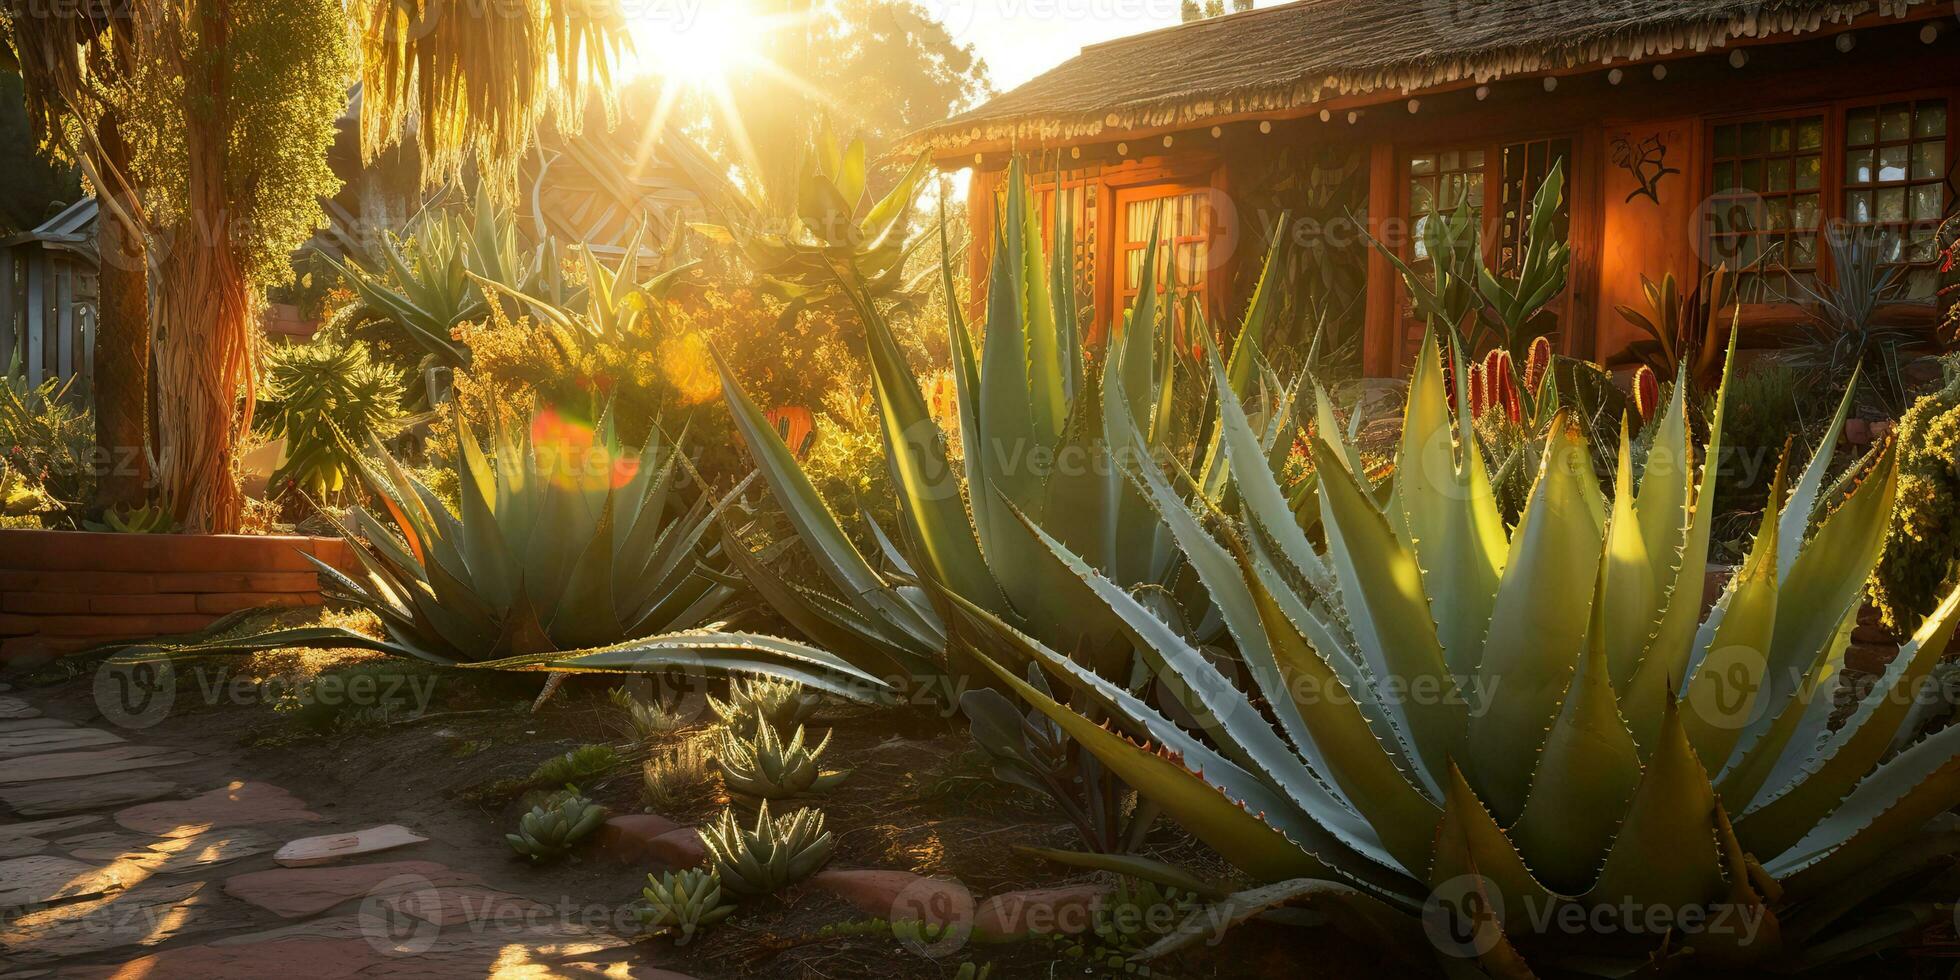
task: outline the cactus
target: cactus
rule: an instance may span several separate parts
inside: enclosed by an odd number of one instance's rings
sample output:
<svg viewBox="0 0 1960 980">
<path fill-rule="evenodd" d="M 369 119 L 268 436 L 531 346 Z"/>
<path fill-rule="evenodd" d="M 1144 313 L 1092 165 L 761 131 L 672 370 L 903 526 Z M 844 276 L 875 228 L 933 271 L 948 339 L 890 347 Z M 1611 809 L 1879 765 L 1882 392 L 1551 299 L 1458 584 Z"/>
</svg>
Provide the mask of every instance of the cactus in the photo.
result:
<svg viewBox="0 0 1960 980">
<path fill-rule="evenodd" d="M 610 700 L 622 714 L 621 730 L 638 741 L 645 741 L 656 736 L 671 734 L 686 726 L 688 719 L 686 714 L 664 701 L 644 702 L 623 687 L 616 687 L 609 692 Z"/>
<path fill-rule="evenodd" d="M 506 840 L 515 852 L 533 862 L 552 860 L 565 855 L 581 840 L 591 834 L 605 818 L 607 811 L 568 786 L 566 791 L 553 801 L 535 807 L 521 819 L 517 833 L 506 835 Z"/>
<path fill-rule="evenodd" d="M 727 889 L 738 896 L 764 895 L 807 877 L 827 863 L 834 849 L 834 839 L 825 829 L 822 811 L 807 807 L 772 819 L 766 799 L 760 807 L 753 830 L 744 830 L 731 808 L 699 832 L 712 866 Z"/>
<path fill-rule="evenodd" d="M 737 734 L 746 737 L 754 736 L 759 708 L 762 718 L 778 729 L 785 729 L 801 723 L 812 715 L 820 702 L 820 695 L 794 682 L 761 678 L 745 681 L 739 678 L 731 681 L 728 701 L 709 696 L 710 706 L 722 724 Z"/>
<path fill-rule="evenodd" d="M 716 872 L 691 869 L 678 872 L 666 872 L 657 877 L 649 873 L 643 895 L 648 907 L 637 911 L 642 924 L 657 932 L 672 932 L 676 934 L 675 945 L 686 945 L 700 931 L 725 918 L 735 910 L 733 903 L 723 903 L 721 881 Z"/>
<path fill-rule="evenodd" d="M 799 725 L 786 744 L 758 706 L 751 736 L 744 738 L 731 729 L 723 735 L 717 762 L 729 791 L 772 799 L 828 789 L 845 779 L 849 772 L 822 772 L 819 767 L 820 758 L 829 744 L 829 733 L 813 748 L 806 748 L 804 728 Z"/>
</svg>

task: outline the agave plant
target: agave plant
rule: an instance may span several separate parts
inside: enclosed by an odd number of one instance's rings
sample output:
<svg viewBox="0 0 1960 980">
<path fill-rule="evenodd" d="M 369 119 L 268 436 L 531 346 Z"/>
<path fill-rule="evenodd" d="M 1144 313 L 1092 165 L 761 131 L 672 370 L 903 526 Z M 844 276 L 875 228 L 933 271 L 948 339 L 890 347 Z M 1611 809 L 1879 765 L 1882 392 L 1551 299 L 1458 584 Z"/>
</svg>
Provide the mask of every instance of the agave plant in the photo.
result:
<svg viewBox="0 0 1960 980">
<path fill-rule="evenodd" d="M 439 664 L 489 669 L 564 672 L 690 670 L 775 676 L 856 700 L 874 700 L 890 693 L 886 684 L 827 651 L 769 635 L 725 631 L 715 619 L 736 591 L 714 545 L 703 538 L 744 487 L 738 486 L 718 501 L 703 495 L 687 503 L 676 475 L 681 450 L 654 428 L 638 456 L 620 450 L 609 417 L 590 427 L 545 409 L 518 437 L 500 425 L 494 435 L 495 457 L 487 456 L 467 426 L 458 426 L 460 507 L 455 513 L 377 444 L 363 470 L 368 489 L 392 519 L 386 525 L 365 507 L 354 508 L 342 530 L 365 573 L 360 579 L 314 558 L 325 596 L 373 611 L 388 635 L 382 641 L 335 627 L 291 629 L 155 651 L 158 656 L 177 657 L 299 646 L 369 648 Z"/>
<path fill-rule="evenodd" d="M 1671 961 L 1791 968 L 1862 954 L 1926 920 L 1933 907 L 1899 903 L 1887 890 L 1953 858 L 1952 837 L 1921 833 L 1928 820 L 1960 802 L 1960 728 L 1945 729 L 1891 755 L 1912 701 L 1947 644 L 1960 596 L 1950 592 L 1839 729 L 1830 728 L 1834 684 L 1897 491 L 1890 447 L 1865 459 L 1849 492 L 1823 495 L 1831 453 L 1819 450 L 1791 489 L 1780 473 L 1751 552 L 1705 620 L 1701 608 L 1716 466 L 1694 467 L 1684 386 L 1677 382 L 1637 491 L 1623 434 L 1609 506 L 1574 426 L 1560 418 L 1519 525 L 1499 522 L 1483 458 L 1463 419 L 1452 419 L 1433 338 L 1415 366 L 1392 496 L 1379 502 L 1349 469 L 1339 432 L 1323 427 L 1314 438 L 1324 547 L 1310 543 L 1288 512 L 1236 398 L 1225 398 L 1226 444 L 1241 493 L 1237 515 L 1193 513 L 1153 466 L 1136 470 L 1228 624 L 1263 710 L 1144 605 L 1046 532 L 1037 535 L 1123 622 L 1154 669 L 1171 678 L 1194 732 L 1043 644 L 999 625 L 973 635 L 999 642 L 995 653 L 1036 661 L 1154 750 L 1089 721 L 995 664 L 995 674 L 1226 859 L 1271 886 L 1237 907 L 1242 912 L 1289 901 L 1332 901 L 1387 929 L 1406 929 L 1396 911 L 1441 919 L 1438 944 L 1507 977 L 1538 967 L 1614 975 Z M 1721 460 L 1725 395 L 1718 400 L 1704 459 Z M 1665 914 L 1677 928 L 1659 936 L 1624 915 Z M 1574 921 L 1614 924 L 1601 932 L 1563 935 Z M 951 596 L 977 622 L 993 614 Z M 1843 408 L 1822 446 L 1836 442 Z"/>
<path fill-rule="evenodd" d="M 521 818 L 517 833 L 505 834 L 507 843 L 519 855 L 533 862 L 542 862 L 562 857 L 597 828 L 606 816 L 605 808 L 578 794 L 575 789 L 568 787 L 556 799 L 533 808 Z"/>
<path fill-rule="evenodd" d="M 778 213 L 765 195 L 751 194 L 735 184 L 706 154 L 684 152 L 674 157 L 689 184 L 717 221 L 693 223 L 692 227 L 713 242 L 734 248 L 757 274 L 769 292 L 793 303 L 814 303 L 835 295 L 837 285 L 833 269 L 839 262 L 856 270 L 869 292 L 885 296 L 902 288 L 906 261 L 919 243 L 907 241 L 915 198 L 928 161 L 922 153 L 884 196 L 873 200 L 869 193 L 867 148 L 862 139 L 841 143 L 826 124 L 820 129 L 812 151 L 802 162 L 794 214 Z"/>
<path fill-rule="evenodd" d="M 956 303 L 949 305 L 948 330 L 962 456 L 956 461 L 888 324 L 854 272 L 839 269 L 840 282 L 866 326 L 879 418 L 903 524 L 896 539 L 873 526 L 883 557 L 877 566 L 862 553 L 798 467 L 795 456 L 724 365 L 720 365 L 732 416 L 772 493 L 831 586 L 825 591 L 794 585 L 731 542 L 730 559 L 778 613 L 830 650 L 866 650 L 866 664 L 905 679 L 929 697 L 953 701 L 950 676 L 967 672 L 947 659 L 945 622 L 919 583 L 929 578 L 1112 678 L 1127 670 L 1131 651 L 1114 618 L 1093 613 L 1089 595 L 1049 559 L 1015 513 L 1053 517 L 1071 546 L 1124 586 L 1167 593 L 1178 561 L 1168 531 L 1114 464 L 1105 421 L 1118 414 L 1119 390 L 1130 393 L 1121 410 L 1149 420 L 1144 442 L 1153 451 L 1182 447 L 1206 494 L 1226 497 L 1228 481 L 1207 412 L 1178 409 L 1211 405 L 1212 395 L 1175 391 L 1176 359 L 1149 263 L 1137 304 L 1101 359 L 1089 364 L 1078 329 L 1068 221 L 1057 220 L 1049 254 L 1019 163 L 1012 168 L 992 270 L 983 344 L 978 350 Z M 1237 341 L 1228 383 L 1248 393 L 1258 379 L 1256 348 L 1272 298 L 1263 281 Z M 1218 621 L 1201 615 L 1194 629 L 1216 631 Z M 942 266 L 945 288 L 952 294 L 951 268 Z M 1105 383 L 1120 373 L 1123 386 Z"/>
<path fill-rule="evenodd" d="M 697 933 L 729 916 L 735 909 L 735 904 L 723 902 L 720 877 L 712 871 L 689 869 L 676 872 L 665 872 L 658 876 L 649 873 L 643 892 L 646 907 L 638 912 L 641 922 L 650 929 L 676 933 L 675 946 L 686 945 Z"/>
<path fill-rule="evenodd" d="M 480 283 L 489 281 L 525 294 L 566 302 L 578 291 L 564 284 L 555 242 L 548 240 L 528 252 L 519 245 L 516 222 L 509 208 L 489 197 L 487 181 L 482 184 L 474 206 L 466 209 L 426 208 L 408 224 L 405 237 L 386 239 L 372 267 L 323 255 L 371 312 L 387 317 L 426 350 L 433 366 L 452 369 L 469 366 L 469 348 L 451 335 L 455 327 L 486 315 L 490 298 Z"/>
<path fill-rule="evenodd" d="M 712 867 L 726 888 L 740 897 L 768 894 L 813 874 L 828 861 L 834 849 L 834 839 L 824 828 L 823 812 L 807 807 L 772 819 L 766 799 L 761 805 L 752 831 L 743 829 L 732 809 L 724 811 L 718 820 L 699 831 Z"/>
<path fill-rule="evenodd" d="M 726 786 L 733 792 L 768 799 L 782 798 L 826 790 L 842 782 L 850 773 L 820 770 L 821 758 L 829 743 L 829 732 L 813 747 L 805 747 L 805 729 L 800 724 L 786 743 L 774 726 L 759 712 L 752 723 L 752 734 L 745 736 L 730 731 L 723 734 L 717 759 Z"/>
<path fill-rule="evenodd" d="M 793 682 L 770 678 L 738 679 L 730 681 L 728 700 L 723 700 L 710 695 L 707 699 L 710 708 L 721 724 L 733 733 L 745 738 L 753 737 L 759 724 L 783 729 L 800 724 L 812 715 L 821 702 L 821 696 Z"/>
</svg>

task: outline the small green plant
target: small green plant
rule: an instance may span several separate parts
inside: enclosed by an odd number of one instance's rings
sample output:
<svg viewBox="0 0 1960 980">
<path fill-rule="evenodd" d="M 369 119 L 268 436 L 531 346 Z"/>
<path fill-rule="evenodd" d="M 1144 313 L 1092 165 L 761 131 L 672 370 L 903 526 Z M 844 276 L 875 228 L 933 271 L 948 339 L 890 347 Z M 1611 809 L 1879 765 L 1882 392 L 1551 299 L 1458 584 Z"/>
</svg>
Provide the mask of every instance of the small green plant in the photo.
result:
<svg viewBox="0 0 1960 980">
<path fill-rule="evenodd" d="M 584 786 L 603 777 L 621 765 L 621 757 L 613 746 L 601 742 L 584 745 L 541 763 L 526 781 L 529 786 L 558 786 L 565 785 Z"/>
<path fill-rule="evenodd" d="M 665 701 L 646 702 L 639 699 L 624 687 L 615 687 L 609 693 L 610 701 L 621 713 L 621 728 L 623 733 L 637 742 L 643 743 L 660 736 L 670 735 L 687 726 L 688 719 L 686 715 Z"/>
<path fill-rule="evenodd" d="M 722 888 L 719 876 L 712 870 L 689 869 L 677 872 L 665 872 L 657 877 L 649 873 L 643 895 L 648 907 L 637 912 L 642 924 L 657 932 L 676 934 L 675 945 L 686 945 L 697 933 L 727 917 L 735 910 L 735 904 L 722 902 Z"/>
<path fill-rule="evenodd" d="M 89 531 L 139 534 L 161 534 L 176 533 L 178 526 L 169 508 L 160 504 L 146 504 L 140 507 L 118 507 L 104 511 L 101 521 L 84 521 L 84 527 Z"/>
<path fill-rule="evenodd" d="M 643 798 L 649 807 L 660 813 L 678 812 L 694 807 L 714 791 L 715 766 L 702 738 L 695 738 L 656 754 L 643 764 Z"/>
<path fill-rule="evenodd" d="M 536 806 L 521 818 L 517 833 L 506 834 L 506 841 L 517 854 L 535 863 L 554 860 L 569 853 L 573 847 L 593 832 L 606 817 L 606 810 L 578 793 L 575 787 L 568 786 L 565 791 L 546 803 Z"/>
<path fill-rule="evenodd" d="M 793 681 L 764 678 L 745 680 L 738 678 L 730 682 L 729 699 L 725 701 L 709 695 L 709 705 L 723 726 L 741 737 L 753 737 L 759 721 L 781 729 L 800 724 L 811 716 L 820 703 L 820 695 Z"/>
<path fill-rule="evenodd" d="M 830 789 L 847 777 L 849 772 L 825 772 L 820 770 L 820 759 L 829 743 L 830 733 L 812 748 L 805 746 L 805 729 L 799 724 L 788 742 L 784 742 L 775 727 L 767 722 L 759 706 L 752 736 L 745 737 L 731 730 L 724 733 L 716 760 L 729 791 L 771 799 Z"/>
<path fill-rule="evenodd" d="M 1170 934 L 1203 904 L 1197 894 L 1125 876 L 1119 880 L 1116 892 L 1090 906 L 1090 930 L 1079 934 L 1054 933 L 1038 934 L 1034 937 L 1052 945 L 1062 957 L 1085 964 L 1099 977 L 1155 977 L 1146 950 Z"/>
<path fill-rule="evenodd" d="M 291 487 L 317 500 L 342 497 L 358 482 L 359 464 L 354 448 L 393 435 L 402 423 L 403 384 L 395 371 L 372 360 L 366 347 L 358 342 L 342 344 L 316 342 L 273 347 L 267 352 L 265 393 L 254 416 L 255 426 L 263 437 L 285 440 L 284 458 L 268 481 L 274 495 Z"/>
<path fill-rule="evenodd" d="M 818 809 L 807 807 L 772 819 L 766 799 L 761 805 L 752 829 L 743 829 L 733 809 L 725 810 L 718 819 L 699 832 L 712 866 L 730 891 L 741 897 L 768 894 L 811 875 L 829 861 L 834 849 L 834 837 L 824 829 L 824 814 Z"/>
<path fill-rule="evenodd" d="M 74 514 L 93 497 L 97 467 L 93 417 L 85 400 L 68 397 L 70 383 L 52 379 L 30 386 L 22 369 L 18 350 L 0 381 L 0 458 L 15 474 L 20 491 L 17 506 L 25 506 L 27 488 L 33 488 L 36 509 L 46 526 L 67 525 L 65 516 Z"/>
</svg>

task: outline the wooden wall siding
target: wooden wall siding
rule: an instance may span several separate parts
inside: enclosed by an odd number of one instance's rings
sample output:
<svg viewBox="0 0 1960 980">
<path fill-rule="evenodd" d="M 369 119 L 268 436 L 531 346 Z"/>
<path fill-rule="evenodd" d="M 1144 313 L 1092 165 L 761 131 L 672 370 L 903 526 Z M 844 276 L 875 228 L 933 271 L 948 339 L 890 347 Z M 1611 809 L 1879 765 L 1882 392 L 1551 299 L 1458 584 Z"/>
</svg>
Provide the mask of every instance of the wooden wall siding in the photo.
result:
<svg viewBox="0 0 1960 980">
<path fill-rule="evenodd" d="M 1290 143 L 1330 143 L 1368 148 L 1370 232 L 1381 233 L 1387 220 L 1400 217 L 1407 148 L 1467 143 L 1494 144 L 1553 136 L 1573 138 L 1570 310 L 1561 348 L 1576 356 L 1609 359 L 1635 337 L 1613 309 L 1620 304 L 1639 305 L 1641 277 L 1674 274 L 1688 284 L 1700 273 L 1698 205 L 1709 195 L 1705 127 L 1710 119 L 1897 95 L 1945 95 L 1960 118 L 1960 87 L 1953 66 L 1960 61 L 1960 31 L 1942 31 L 1930 45 L 1919 37 L 1921 23 L 1865 26 L 1847 53 L 1830 34 L 1789 43 L 1736 45 L 1749 53 L 1743 68 L 1733 66 L 1730 50 L 1617 66 L 1618 85 L 1607 70 L 1559 74 L 1553 91 L 1540 76 L 1500 81 L 1479 93 L 1474 85 L 1421 95 L 1413 114 L 1404 100 L 1355 107 L 1351 122 L 1344 104 L 1325 121 L 1309 116 L 1240 120 L 1214 129 L 1173 133 L 1173 148 L 1139 159 L 1145 133 L 1132 134 L 1120 153 L 1115 142 L 1041 151 L 1068 154 L 1072 166 L 1100 166 L 1113 187 L 1130 175 L 1176 172 L 1188 177 L 1209 164 L 1213 186 L 1224 187 L 1240 161 Z M 1406 302 L 1392 265 L 1371 253 L 1362 364 L 1368 375 L 1399 374 L 1404 353 L 1396 335 L 1399 307 Z M 991 229 L 980 189 L 995 186 L 1009 155 L 991 150 L 979 157 L 968 151 L 958 165 L 975 165 L 969 205 L 976 235 L 968 266 L 975 272 L 972 309 L 981 309 Z M 1614 141 L 1660 135 L 1669 147 L 1665 165 L 1680 171 L 1663 178 L 1656 201 L 1632 193 L 1638 185 L 1613 159 Z M 1791 309 L 1750 310 L 1752 320 L 1769 330 L 1800 315 Z M 1113 290 L 1114 263 L 1100 262 L 1099 301 Z M 1960 136 L 1948 135 L 1949 170 L 1960 157 Z M 1236 296 L 1219 300 L 1228 311 L 1245 299 Z M 1153 129 L 1147 138 L 1154 152 L 1160 138 Z"/>
<path fill-rule="evenodd" d="M 83 389 L 92 376 L 96 313 L 96 275 L 80 258 L 61 251 L 44 249 L 32 243 L 0 252 L 0 370 L 8 370 L 18 356 L 22 373 L 33 386 L 49 379 L 79 379 Z"/>
</svg>

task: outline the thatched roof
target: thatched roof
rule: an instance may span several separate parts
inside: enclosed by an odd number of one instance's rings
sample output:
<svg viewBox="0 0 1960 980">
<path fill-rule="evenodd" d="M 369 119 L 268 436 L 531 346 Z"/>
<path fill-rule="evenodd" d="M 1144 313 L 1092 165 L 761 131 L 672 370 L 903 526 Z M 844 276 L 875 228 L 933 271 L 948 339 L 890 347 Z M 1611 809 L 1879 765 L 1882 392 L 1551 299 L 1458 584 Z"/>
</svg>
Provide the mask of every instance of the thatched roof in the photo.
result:
<svg viewBox="0 0 1960 980">
<path fill-rule="evenodd" d="M 1902 16 L 1949 6 L 1946 0 L 1304 0 L 1294 3 L 1204 20 L 1087 47 L 1077 57 L 980 106 L 914 134 L 904 142 L 910 150 L 954 151 L 984 143 L 1088 140 L 1106 131 L 1195 126 L 1223 117 L 1293 110 L 1342 96 L 1378 94 L 1386 99 L 1434 87 L 1714 49 L 1737 39 L 1809 33 L 1869 15 Z"/>
</svg>

